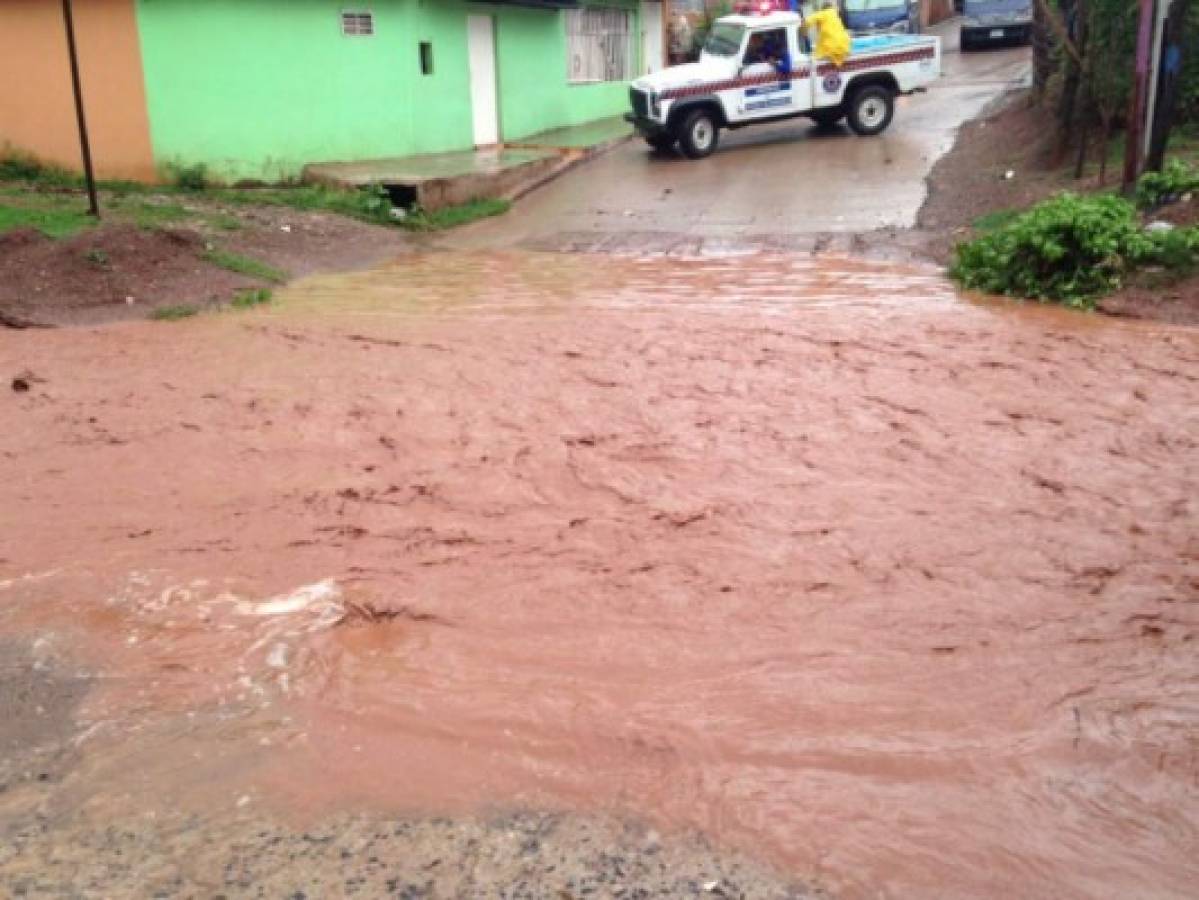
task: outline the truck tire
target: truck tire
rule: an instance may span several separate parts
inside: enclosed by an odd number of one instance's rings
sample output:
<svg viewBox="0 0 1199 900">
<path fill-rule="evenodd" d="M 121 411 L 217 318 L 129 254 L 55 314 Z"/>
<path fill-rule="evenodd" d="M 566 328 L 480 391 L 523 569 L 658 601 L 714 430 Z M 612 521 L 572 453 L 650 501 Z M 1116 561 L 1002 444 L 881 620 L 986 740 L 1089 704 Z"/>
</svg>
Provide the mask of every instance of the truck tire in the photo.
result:
<svg viewBox="0 0 1199 900">
<path fill-rule="evenodd" d="M 714 113 L 707 109 L 698 109 L 686 114 L 678 131 L 680 147 L 685 156 L 691 159 L 699 159 L 709 156 L 717 147 L 719 136 L 719 128 Z"/>
<path fill-rule="evenodd" d="M 813 110 L 809 114 L 810 118 L 819 126 L 823 128 L 828 128 L 836 125 L 842 121 L 845 117 L 846 113 L 844 109 L 840 107 Z"/>
<path fill-rule="evenodd" d="M 894 114 L 894 93 L 889 89 L 881 85 L 868 85 L 855 92 L 849 104 L 848 119 L 851 129 L 860 136 L 872 136 L 882 133 L 890 124 Z"/>
<path fill-rule="evenodd" d="M 648 135 L 644 137 L 645 142 L 652 148 L 657 151 L 669 151 L 676 143 L 677 139 L 673 134 L 667 133 Z"/>
</svg>

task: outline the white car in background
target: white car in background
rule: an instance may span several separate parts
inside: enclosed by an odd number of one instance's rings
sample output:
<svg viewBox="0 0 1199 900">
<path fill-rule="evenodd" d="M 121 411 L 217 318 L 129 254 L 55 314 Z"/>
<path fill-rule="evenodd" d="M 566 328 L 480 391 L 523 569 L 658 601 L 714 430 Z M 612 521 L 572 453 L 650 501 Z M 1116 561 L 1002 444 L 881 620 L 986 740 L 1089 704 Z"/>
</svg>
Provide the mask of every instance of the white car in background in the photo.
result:
<svg viewBox="0 0 1199 900">
<path fill-rule="evenodd" d="M 896 96 L 922 90 L 941 75 L 941 45 L 938 37 L 918 35 L 881 35 L 854 38 L 851 55 L 838 67 L 825 60 L 812 60 L 801 16 L 790 12 L 775 12 L 763 15 L 731 15 L 715 21 L 698 62 L 668 68 L 635 80 L 630 87 L 631 113 L 625 116 L 652 147 L 665 150 L 676 144 L 691 159 L 706 157 L 716 149 L 720 130 L 806 116 L 828 126 L 845 119 L 855 133 L 866 136 L 879 134 L 892 123 Z M 788 51 L 790 70 L 773 63 L 759 61 L 746 54 L 751 40 L 757 35 Z"/>
</svg>

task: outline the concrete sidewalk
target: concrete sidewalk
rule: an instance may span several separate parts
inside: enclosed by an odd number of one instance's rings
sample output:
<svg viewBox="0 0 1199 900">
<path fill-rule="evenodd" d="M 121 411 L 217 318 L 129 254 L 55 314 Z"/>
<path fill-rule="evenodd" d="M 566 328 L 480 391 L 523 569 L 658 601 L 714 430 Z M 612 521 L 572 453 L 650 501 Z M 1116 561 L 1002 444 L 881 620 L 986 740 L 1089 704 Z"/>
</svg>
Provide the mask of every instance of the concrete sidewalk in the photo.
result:
<svg viewBox="0 0 1199 900">
<path fill-rule="evenodd" d="M 631 128 L 620 118 L 611 118 L 545 132 L 497 147 L 468 151 L 369 160 L 310 164 L 303 169 L 303 181 L 352 190 L 379 184 L 387 189 L 394 203 L 407 207 L 415 205 L 431 210 L 483 198 L 515 199 L 572 167 L 625 141 L 631 136 Z"/>
</svg>

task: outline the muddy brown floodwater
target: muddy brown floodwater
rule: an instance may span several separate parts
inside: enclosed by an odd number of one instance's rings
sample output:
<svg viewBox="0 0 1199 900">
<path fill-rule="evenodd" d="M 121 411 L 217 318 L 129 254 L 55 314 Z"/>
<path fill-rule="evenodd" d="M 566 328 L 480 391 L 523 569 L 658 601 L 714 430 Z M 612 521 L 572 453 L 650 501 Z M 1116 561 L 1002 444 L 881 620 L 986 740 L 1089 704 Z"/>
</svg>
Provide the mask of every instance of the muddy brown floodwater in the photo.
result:
<svg viewBox="0 0 1199 900">
<path fill-rule="evenodd" d="M 305 822 L 361 810 L 465 814 L 482 809 L 525 808 L 634 815 L 665 829 L 694 829 L 842 897 L 1185 897 L 1199 884 L 1199 533 L 1199 332 L 959 299 L 932 270 L 769 255 L 690 260 L 495 252 L 423 254 L 371 272 L 312 279 L 285 291 L 271 310 L 77 331 L 1 334 L 0 634 L 89 677 L 77 714 L 77 762 L 48 802 L 58 812 L 84 806 L 205 810 L 250 803 Z M 8 392 L 8 378 L 26 370 L 25 391 Z"/>
</svg>

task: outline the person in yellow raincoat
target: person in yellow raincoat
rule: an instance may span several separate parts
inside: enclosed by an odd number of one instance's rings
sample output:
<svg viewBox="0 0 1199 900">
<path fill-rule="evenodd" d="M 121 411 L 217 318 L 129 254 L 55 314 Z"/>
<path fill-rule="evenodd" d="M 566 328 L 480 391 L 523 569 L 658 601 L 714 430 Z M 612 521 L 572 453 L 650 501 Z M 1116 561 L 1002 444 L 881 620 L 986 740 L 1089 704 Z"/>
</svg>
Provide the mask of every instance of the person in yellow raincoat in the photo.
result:
<svg viewBox="0 0 1199 900">
<path fill-rule="evenodd" d="M 839 68 L 851 52 L 851 39 L 832 0 L 822 0 L 818 4 L 818 10 L 805 16 L 803 24 L 805 31 L 816 30 L 818 34 L 812 56 L 829 60 Z"/>
</svg>

